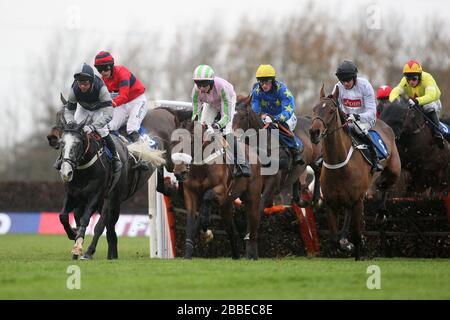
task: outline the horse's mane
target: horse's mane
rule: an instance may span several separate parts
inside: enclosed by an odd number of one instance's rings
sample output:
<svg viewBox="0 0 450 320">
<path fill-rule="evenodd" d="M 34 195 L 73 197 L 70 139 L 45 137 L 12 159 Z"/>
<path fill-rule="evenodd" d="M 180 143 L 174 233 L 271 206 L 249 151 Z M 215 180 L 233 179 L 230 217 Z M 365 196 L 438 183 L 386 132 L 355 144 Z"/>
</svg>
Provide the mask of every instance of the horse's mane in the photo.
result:
<svg viewBox="0 0 450 320">
<path fill-rule="evenodd" d="M 387 103 L 385 104 L 382 112 L 380 115 L 380 119 L 388 123 L 391 122 L 395 120 L 402 120 L 405 116 L 409 108 L 409 104 L 408 103 L 405 99 L 401 98 L 400 98 L 393 101 L 395 102 Z"/>
</svg>

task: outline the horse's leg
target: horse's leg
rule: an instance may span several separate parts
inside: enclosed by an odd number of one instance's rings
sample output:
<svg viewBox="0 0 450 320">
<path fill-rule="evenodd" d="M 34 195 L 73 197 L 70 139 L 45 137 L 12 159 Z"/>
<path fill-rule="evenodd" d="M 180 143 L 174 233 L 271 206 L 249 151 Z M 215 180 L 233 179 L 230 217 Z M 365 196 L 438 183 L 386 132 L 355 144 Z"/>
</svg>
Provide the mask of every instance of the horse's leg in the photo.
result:
<svg viewBox="0 0 450 320">
<path fill-rule="evenodd" d="M 362 246 L 362 236 L 363 216 L 364 204 L 362 199 L 361 199 L 353 206 L 352 213 L 352 240 L 355 246 L 355 260 L 359 260 L 361 256 Z"/>
<path fill-rule="evenodd" d="M 156 191 L 157 191 L 164 195 L 169 196 L 171 195 L 167 193 L 164 182 L 164 166 L 160 166 L 158 167 L 157 168 L 157 180 Z"/>
<path fill-rule="evenodd" d="M 338 236 L 338 226 L 337 215 L 334 209 L 327 206 L 323 209 L 326 211 L 327 222 L 330 234 L 329 233 L 331 243 L 333 248 L 332 253 L 335 256 L 338 252 L 339 245 Z"/>
<path fill-rule="evenodd" d="M 350 224 L 352 219 L 352 216 L 351 211 L 345 208 L 344 211 L 345 211 L 344 218 L 343 226 L 339 242 L 340 246 L 341 249 L 347 252 L 353 252 L 354 248 L 354 244 L 352 243 L 348 240 L 348 236 L 350 228 Z"/>
<path fill-rule="evenodd" d="M 83 254 L 83 259 L 90 260 L 93 256 L 96 250 L 96 247 L 98 243 L 98 241 L 103 232 L 105 228 L 105 224 L 104 219 L 105 214 L 101 214 L 99 220 L 98 220 L 94 229 L 94 235 L 90 245 L 89 245 L 88 249 L 84 255 Z"/>
<path fill-rule="evenodd" d="M 114 259 L 118 259 L 117 239 L 117 235 L 115 230 L 115 226 L 119 218 L 120 210 L 120 196 L 116 194 L 117 195 L 105 201 L 105 209 L 102 215 L 105 215 L 104 221 L 107 231 L 106 235 L 107 237 L 108 246 L 107 259 L 109 260 Z"/>
<path fill-rule="evenodd" d="M 69 222 L 69 212 L 70 212 L 75 209 L 76 204 L 76 200 L 72 197 L 70 195 L 66 194 L 64 199 L 63 206 L 63 207 L 59 216 L 60 221 L 64 228 L 69 239 L 71 240 L 75 240 L 76 236 L 76 235 Z"/>
<path fill-rule="evenodd" d="M 314 173 L 314 187 L 312 201 L 314 207 L 318 207 L 320 206 L 319 203 L 321 195 L 320 192 L 320 169 L 318 166 L 314 165 L 312 166 Z"/>
<path fill-rule="evenodd" d="M 277 176 L 279 176 L 279 172 L 276 176 L 272 176 L 267 178 L 265 182 L 264 189 L 261 199 L 262 208 L 263 210 L 259 213 L 262 215 L 264 214 L 264 208 L 268 208 L 273 206 L 273 197 L 274 195 L 277 182 Z"/>
<path fill-rule="evenodd" d="M 220 208 L 220 212 L 222 220 L 224 224 L 225 230 L 227 232 L 229 239 L 231 247 L 232 258 L 235 259 L 239 259 L 239 252 L 237 244 L 236 233 L 233 217 L 232 206 L 231 200 L 230 202 L 225 202 Z"/>
<path fill-rule="evenodd" d="M 78 228 L 77 233 L 75 240 L 75 243 L 72 249 L 72 253 L 74 256 L 82 256 L 82 248 L 85 236 L 85 233 L 91 217 L 93 213 L 97 210 L 97 207 L 100 195 L 101 194 L 97 193 L 90 198 L 80 219 L 80 224 Z"/>
<path fill-rule="evenodd" d="M 183 191 L 184 195 L 184 199 L 185 205 L 187 211 L 186 224 L 186 232 L 185 255 L 185 259 L 191 259 L 194 251 L 195 244 L 194 239 L 197 232 L 199 219 L 196 218 L 197 204 L 197 195 L 191 191 L 185 186 Z"/>
<path fill-rule="evenodd" d="M 254 195 L 250 195 L 246 198 L 249 199 L 246 204 L 247 222 L 248 226 L 247 230 L 249 231 L 249 238 L 246 242 L 246 254 L 248 259 L 252 259 L 257 260 L 258 258 L 258 250 L 257 246 L 258 236 L 258 229 L 260 224 L 259 203 L 260 205 L 259 197 L 259 193 Z"/>
<path fill-rule="evenodd" d="M 216 207 L 217 209 L 217 200 L 218 200 L 214 191 L 212 190 L 208 190 L 204 195 L 202 201 L 199 214 L 200 224 L 201 227 L 203 232 L 207 231 L 210 224 L 210 219 L 212 212 Z"/>
</svg>

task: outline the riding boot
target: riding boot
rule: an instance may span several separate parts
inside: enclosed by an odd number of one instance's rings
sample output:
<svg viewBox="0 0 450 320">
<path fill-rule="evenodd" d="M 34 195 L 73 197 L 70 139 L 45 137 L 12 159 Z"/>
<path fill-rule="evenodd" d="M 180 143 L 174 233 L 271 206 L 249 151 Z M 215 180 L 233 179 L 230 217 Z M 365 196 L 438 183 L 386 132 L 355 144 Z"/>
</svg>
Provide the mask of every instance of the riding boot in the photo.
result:
<svg viewBox="0 0 450 320">
<path fill-rule="evenodd" d="M 439 119 L 437 114 L 435 110 L 433 110 L 426 113 L 428 117 L 432 122 L 431 126 L 433 134 L 433 137 L 439 148 L 443 149 L 444 147 L 444 139 L 439 129 Z"/>
<path fill-rule="evenodd" d="M 140 137 L 140 134 L 138 132 L 135 131 L 131 132 L 131 133 L 127 135 L 128 140 L 129 140 L 133 143 L 138 141 Z"/>
<path fill-rule="evenodd" d="M 291 148 L 291 151 L 293 155 L 293 160 L 295 165 L 302 165 L 304 164 L 304 160 L 303 160 L 301 155 L 303 151 L 304 148 L 299 146 L 295 146 L 297 147 Z"/>
<path fill-rule="evenodd" d="M 236 139 L 237 138 L 233 138 L 235 139 L 234 144 L 235 144 L 234 149 L 234 158 L 235 162 L 234 177 L 240 177 L 242 176 L 247 177 L 251 177 L 251 170 L 250 166 L 248 162 L 245 158 L 245 153 L 241 152 L 238 152 L 238 143 Z"/>
<path fill-rule="evenodd" d="M 111 152 L 113 157 L 112 160 L 113 172 L 116 173 L 120 171 L 122 167 L 122 163 L 119 157 L 113 140 L 110 134 L 107 135 L 107 136 L 103 138 L 105 141 L 108 148 Z"/>
<path fill-rule="evenodd" d="M 368 144 L 372 159 L 372 166 L 371 171 L 372 175 L 373 173 L 383 171 L 384 168 L 382 166 L 379 162 L 379 160 L 374 146 L 371 142 Z"/>
</svg>

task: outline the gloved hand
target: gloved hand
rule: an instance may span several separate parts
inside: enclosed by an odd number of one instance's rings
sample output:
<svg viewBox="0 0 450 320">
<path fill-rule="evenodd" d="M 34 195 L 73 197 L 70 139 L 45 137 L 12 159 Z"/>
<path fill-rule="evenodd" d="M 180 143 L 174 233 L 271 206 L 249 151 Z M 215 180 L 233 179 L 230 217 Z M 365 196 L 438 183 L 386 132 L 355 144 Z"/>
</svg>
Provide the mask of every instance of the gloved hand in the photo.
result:
<svg viewBox="0 0 450 320">
<path fill-rule="evenodd" d="M 418 106 L 419 105 L 418 100 L 414 98 L 415 99 L 411 99 L 410 97 L 409 101 L 408 101 L 411 107 L 416 106 Z"/>
<path fill-rule="evenodd" d="M 211 127 L 213 126 L 208 126 L 208 127 L 205 132 L 208 136 L 212 136 L 214 133 L 214 128 Z"/>
<path fill-rule="evenodd" d="M 272 118 L 268 115 L 265 115 L 264 119 L 263 117 L 263 121 L 265 124 L 269 124 L 273 122 Z"/>
<path fill-rule="evenodd" d="M 351 114 L 347 116 L 347 121 L 354 122 L 355 122 L 359 120 L 360 120 L 360 118 L 359 114 Z"/>
<path fill-rule="evenodd" d="M 218 123 L 214 123 L 210 126 L 215 130 L 220 130 L 221 128 L 219 124 Z"/>
<path fill-rule="evenodd" d="M 94 130 L 95 132 L 95 128 L 91 125 L 87 125 L 83 127 L 83 131 L 87 134 L 89 134 L 93 132 Z"/>
</svg>

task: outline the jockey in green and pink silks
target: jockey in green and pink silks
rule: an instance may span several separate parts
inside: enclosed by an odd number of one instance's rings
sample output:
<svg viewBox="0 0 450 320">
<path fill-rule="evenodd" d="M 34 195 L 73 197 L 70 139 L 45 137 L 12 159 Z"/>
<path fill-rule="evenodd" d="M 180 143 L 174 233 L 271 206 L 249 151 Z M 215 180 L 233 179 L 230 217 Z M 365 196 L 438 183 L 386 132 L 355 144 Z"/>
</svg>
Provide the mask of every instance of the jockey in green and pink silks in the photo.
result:
<svg viewBox="0 0 450 320">
<path fill-rule="evenodd" d="M 216 129 L 223 129 L 223 133 L 226 134 L 231 133 L 232 119 L 235 111 L 236 99 L 236 94 L 232 84 L 222 78 L 215 76 L 213 69 L 207 65 L 200 65 L 194 70 L 193 79 L 195 84 L 192 91 L 192 97 L 193 111 L 192 120 L 198 119 L 202 123 L 209 125 Z M 216 122 L 213 121 L 220 112 L 220 120 Z"/>
</svg>

